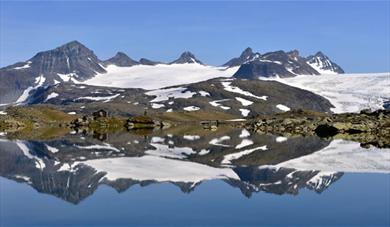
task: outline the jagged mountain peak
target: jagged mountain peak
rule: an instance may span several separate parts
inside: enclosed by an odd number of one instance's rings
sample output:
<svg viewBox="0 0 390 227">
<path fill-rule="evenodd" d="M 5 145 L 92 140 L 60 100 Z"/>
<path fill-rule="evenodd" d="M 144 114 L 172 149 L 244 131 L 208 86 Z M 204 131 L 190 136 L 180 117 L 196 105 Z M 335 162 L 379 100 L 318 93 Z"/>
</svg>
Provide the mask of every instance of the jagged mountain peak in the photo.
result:
<svg viewBox="0 0 390 227">
<path fill-rule="evenodd" d="M 300 57 L 300 54 L 298 50 L 297 49 L 293 49 L 295 50 L 292 50 L 288 52 L 287 51 L 287 55 L 293 58 L 297 58 Z"/>
<path fill-rule="evenodd" d="M 241 53 L 240 57 L 244 58 L 248 56 L 250 56 L 254 53 L 253 52 L 252 48 L 248 47 Z"/>
<path fill-rule="evenodd" d="M 114 65 L 122 67 L 131 66 L 140 64 L 140 63 L 132 59 L 126 54 L 122 52 L 117 52 L 115 56 L 103 62 L 107 65 Z"/>
<path fill-rule="evenodd" d="M 182 53 L 179 58 L 169 64 L 178 64 L 191 63 L 204 64 L 201 61 L 196 58 L 194 54 L 189 51 L 186 51 Z"/>
<path fill-rule="evenodd" d="M 337 74 L 344 73 L 344 70 L 338 65 L 330 60 L 329 57 L 319 50 L 315 55 L 311 55 L 306 58 L 307 63 L 313 68 L 321 74 Z"/>
<path fill-rule="evenodd" d="M 239 66 L 243 64 L 257 59 L 261 57 L 261 54 L 259 53 L 254 53 L 252 49 L 253 48 L 247 47 L 241 54 L 239 57 L 231 59 L 222 66 L 232 67 Z"/>
<path fill-rule="evenodd" d="M 279 51 L 268 52 L 262 55 L 258 54 L 254 54 L 254 57 L 248 61 L 244 62 L 233 76 L 237 78 L 250 79 L 256 79 L 260 77 L 292 77 L 298 75 L 313 75 L 320 74 L 307 63 L 305 58 L 301 57 L 298 50 L 294 50 L 287 52 L 281 50 L 277 50 Z"/>
</svg>

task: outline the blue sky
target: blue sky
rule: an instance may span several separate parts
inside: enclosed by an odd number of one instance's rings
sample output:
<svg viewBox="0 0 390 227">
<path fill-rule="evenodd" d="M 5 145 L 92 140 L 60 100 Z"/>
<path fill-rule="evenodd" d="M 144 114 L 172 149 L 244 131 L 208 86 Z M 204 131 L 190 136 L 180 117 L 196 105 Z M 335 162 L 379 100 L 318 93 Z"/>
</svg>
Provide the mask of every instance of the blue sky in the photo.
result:
<svg viewBox="0 0 390 227">
<path fill-rule="evenodd" d="M 94 51 L 101 60 L 112 56 L 118 51 L 123 51 L 133 58 L 137 59 L 144 57 L 155 60 L 170 61 L 176 58 L 185 50 L 189 50 L 205 63 L 219 65 L 240 54 L 244 48 L 249 46 L 262 53 L 270 51 L 298 49 L 305 56 L 321 50 L 339 64 L 348 72 L 379 72 L 390 71 L 390 12 L 390 1 L 345 1 L 341 2 L 331 1 L 326 2 L 314 1 L 247 1 L 243 2 L 205 1 L 199 2 L 159 1 L 137 2 L 122 1 L 110 2 L 76 1 L 60 2 L 26 1 L 2 1 L 0 19 L 0 65 L 4 66 L 19 61 L 27 60 L 37 52 L 53 48 L 72 40 L 78 40 Z"/>
</svg>

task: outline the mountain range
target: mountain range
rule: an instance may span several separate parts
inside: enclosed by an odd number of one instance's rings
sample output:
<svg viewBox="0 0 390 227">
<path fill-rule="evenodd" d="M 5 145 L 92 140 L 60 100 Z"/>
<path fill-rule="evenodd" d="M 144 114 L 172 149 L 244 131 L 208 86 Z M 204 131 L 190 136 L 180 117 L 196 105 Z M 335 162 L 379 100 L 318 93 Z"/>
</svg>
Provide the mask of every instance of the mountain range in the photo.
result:
<svg viewBox="0 0 390 227">
<path fill-rule="evenodd" d="M 0 104 L 3 104 L 26 101 L 32 91 L 36 90 L 40 87 L 50 86 L 65 82 L 82 83 L 90 80 L 94 81 L 97 76 L 109 78 L 118 71 L 131 70 L 128 68 L 142 69 L 144 74 L 149 72 L 153 74 L 147 81 L 160 79 L 166 75 L 179 74 L 180 76 L 166 78 L 170 85 L 176 85 L 192 82 L 198 82 L 217 77 L 230 77 L 244 79 L 256 79 L 260 77 L 291 77 L 304 74 L 318 75 L 322 73 L 344 73 L 342 69 L 321 52 L 309 57 L 301 57 L 296 50 L 288 52 L 278 51 L 262 54 L 253 52 L 251 48 L 246 48 L 238 58 L 234 58 L 221 66 L 208 66 L 198 59 L 189 51 L 182 53 L 177 59 L 167 63 L 142 58 L 138 60 L 134 60 L 122 52 L 118 52 L 114 57 L 106 60 L 100 60 L 93 52 L 78 41 L 73 41 L 54 49 L 38 53 L 29 60 L 13 64 L 0 69 Z M 141 83 L 131 85 L 135 88 L 145 86 Z M 150 88 L 161 88 L 166 84 L 163 83 Z M 190 76 L 182 75 L 189 72 Z M 187 80 L 179 77 L 188 77 Z"/>
</svg>

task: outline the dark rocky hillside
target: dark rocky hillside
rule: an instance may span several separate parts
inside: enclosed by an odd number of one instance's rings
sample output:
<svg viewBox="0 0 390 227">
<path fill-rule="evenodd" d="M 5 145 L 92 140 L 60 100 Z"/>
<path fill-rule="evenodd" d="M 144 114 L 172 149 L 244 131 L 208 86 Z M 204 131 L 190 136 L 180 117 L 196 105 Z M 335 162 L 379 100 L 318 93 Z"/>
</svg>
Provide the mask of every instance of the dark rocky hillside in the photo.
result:
<svg viewBox="0 0 390 227">
<path fill-rule="evenodd" d="M 50 104 L 55 105 L 66 111 L 74 111 L 77 113 L 84 113 L 93 111 L 101 108 L 105 108 L 110 112 L 114 114 L 125 115 L 133 115 L 142 114 L 146 108 L 150 114 L 156 113 L 179 112 L 194 112 L 199 111 L 212 113 L 215 112 L 223 112 L 239 118 L 245 117 L 252 117 L 260 114 L 270 114 L 283 112 L 289 109 L 304 109 L 322 112 L 330 112 L 331 105 L 329 101 L 320 96 L 308 91 L 286 85 L 278 82 L 257 80 L 253 81 L 234 79 L 213 79 L 208 81 L 191 84 L 183 86 L 178 86 L 149 91 L 141 89 L 128 89 L 112 88 L 89 86 L 81 84 L 77 85 L 70 83 L 63 83 L 38 90 L 32 95 L 31 104 Z"/>
</svg>

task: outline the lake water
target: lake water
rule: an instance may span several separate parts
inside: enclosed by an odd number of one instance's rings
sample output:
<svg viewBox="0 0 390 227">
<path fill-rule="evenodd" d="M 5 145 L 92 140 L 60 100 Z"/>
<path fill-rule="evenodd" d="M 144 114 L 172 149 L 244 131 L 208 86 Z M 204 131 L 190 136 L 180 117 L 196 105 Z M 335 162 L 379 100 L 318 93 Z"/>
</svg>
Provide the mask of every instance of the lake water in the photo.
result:
<svg viewBox="0 0 390 227">
<path fill-rule="evenodd" d="M 245 130 L 220 127 L 216 132 L 195 128 L 174 128 L 162 131 L 145 131 L 102 134 L 75 133 L 48 140 L 25 140 L 0 137 L 0 226 L 84 226 L 88 225 L 99 226 L 127 225 L 142 226 L 146 225 L 211 226 L 258 226 L 282 225 L 295 226 L 310 225 L 314 226 L 335 225 L 390 226 L 390 149 L 362 148 L 357 142 L 338 140 L 324 140 L 317 137 L 296 137 L 288 138 L 279 136 L 252 134 Z"/>
</svg>

